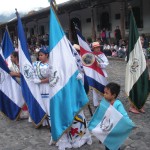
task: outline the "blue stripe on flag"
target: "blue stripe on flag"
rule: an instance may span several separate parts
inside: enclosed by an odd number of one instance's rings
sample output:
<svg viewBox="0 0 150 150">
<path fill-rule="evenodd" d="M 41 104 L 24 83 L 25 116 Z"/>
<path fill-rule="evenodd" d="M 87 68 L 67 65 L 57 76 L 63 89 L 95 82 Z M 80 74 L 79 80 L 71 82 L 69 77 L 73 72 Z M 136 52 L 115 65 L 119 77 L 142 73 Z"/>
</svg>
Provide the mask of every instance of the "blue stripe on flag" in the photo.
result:
<svg viewBox="0 0 150 150">
<path fill-rule="evenodd" d="M 21 108 L 16 105 L 11 99 L 10 100 L 8 96 L 7 98 L 7 94 L 6 96 L 0 89 L 0 111 L 6 115 L 9 119 L 14 120 L 15 120 L 21 110 Z"/>
<path fill-rule="evenodd" d="M 65 86 L 51 99 L 50 112 L 51 110 L 51 131 L 53 136 L 53 140 L 55 141 L 59 140 L 58 139 L 63 133 L 72 123 L 74 119 L 74 116 L 77 114 L 81 107 L 82 106 L 86 105 L 88 103 L 88 99 L 86 94 L 82 92 L 84 89 L 83 85 L 82 87 L 82 83 L 79 79 L 77 83 L 76 80 L 78 79 L 76 79 L 78 72 L 77 70 Z M 65 93 L 66 95 L 63 94 Z M 58 118 L 57 120 L 55 119 Z M 78 96 L 77 94 L 78 92 Z M 62 98 L 63 96 L 63 100 Z M 53 107 L 54 106 L 56 107 Z"/>
<path fill-rule="evenodd" d="M 7 66 L 6 63 L 0 53 L 0 68 L 1 68 L 6 72 L 7 72 L 9 75 L 10 71 Z"/>
<path fill-rule="evenodd" d="M 86 41 L 82 34 L 81 33 L 77 28 L 76 31 L 76 32 L 79 37 L 80 35 L 80 38 L 84 41 Z"/>
<path fill-rule="evenodd" d="M 14 50 L 14 47 L 8 32 L 6 28 L 3 38 L 2 45 L 2 47 L 3 55 L 6 60 L 11 54 Z"/>
<path fill-rule="evenodd" d="M 94 88 L 103 93 L 104 93 L 104 91 L 105 85 L 102 85 L 99 81 L 98 83 L 95 79 L 88 76 L 87 77 L 87 78 L 89 86 L 93 87 Z"/>
<path fill-rule="evenodd" d="M 107 145 L 108 148 L 112 150 L 116 150 L 117 149 L 122 145 L 125 140 L 129 135 L 130 132 L 133 128 L 135 126 L 131 120 L 126 118 L 122 117 L 120 120 L 113 129 L 112 131 L 111 129 L 111 133 L 109 133 L 104 141 L 104 145 Z"/>
<path fill-rule="evenodd" d="M 43 118 L 45 114 L 44 110 L 43 110 L 37 101 L 32 94 L 22 74 L 21 75 L 21 85 L 23 85 L 23 87 L 22 92 L 28 107 L 28 110 L 30 114 L 32 119 L 37 126 L 38 126 L 39 122 L 40 123 Z"/>
<path fill-rule="evenodd" d="M 98 107 L 95 112 L 93 116 L 88 125 L 88 128 L 90 131 L 94 129 L 97 125 L 98 123 L 99 125 L 99 121 L 103 119 L 105 113 L 110 105 L 107 101 L 103 100 L 102 99 L 101 104 L 104 104 L 102 105 L 106 107 Z"/>
<path fill-rule="evenodd" d="M 32 63 L 31 60 L 29 52 L 27 45 L 26 38 L 22 24 L 21 20 L 18 14 L 18 37 L 20 41 L 21 47 L 26 57 L 30 63 Z"/>
<path fill-rule="evenodd" d="M 56 18 L 54 13 L 52 9 L 50 9 L 50 14 L 52 19 L 53 17 L 53 19 L 54 20 L 50 21 L 50 41 L 49 39 L 50 43 L 50 51 L 55 47 L 65 34 L 58 22 L 57 18 Z M 56 36 L 57 36 L 57 38 L 52 38 Z"/>
</svg>

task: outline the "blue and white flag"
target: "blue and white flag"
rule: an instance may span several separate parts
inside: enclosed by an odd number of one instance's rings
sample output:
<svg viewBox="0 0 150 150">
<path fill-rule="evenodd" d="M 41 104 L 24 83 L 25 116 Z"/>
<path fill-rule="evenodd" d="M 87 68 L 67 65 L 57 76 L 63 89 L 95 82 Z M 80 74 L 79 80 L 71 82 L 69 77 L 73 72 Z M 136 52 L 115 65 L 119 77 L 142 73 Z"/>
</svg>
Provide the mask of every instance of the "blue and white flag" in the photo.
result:
<svg viewBox="0 0 150 150">
<path fill-rule="evenodd" d="M 52 67 L 51 71 L 54 78 L 50 78 L 50 87 L 51 85 L 50 94 L 50 103 L 51 125 L 51 129 L 52 137 L 54 141 L 57 141 L 68 128 L 72 125 L 74 118 L 80 111 L 88 102 L 88 99 L 81 81 L 76 79 L 77 76 L 79 72 L 74 58 L 70 49 L 68 40 L 55 15 L 52 8 L 50 10 L 50 48 L 49 63 Z"/>
<path fill-rule="evenodd" d="M 7 117 L 11 120 L 17 120 L 21 111 L 21 109 L 25 102 L 24 101 L 22 94 L 20 85 L 19 85 L 15 79 L 10 76 L 10 71 L 7 66 L 4 60 L 0 54 L 0 111 Z"/>
<path fill-rule="evenodd" d="M 126 139 L 129 135 L 129 134 L 135 126 L 133 122 L 127 117 L 125 117 L 119 112 L 111 105 L 105 100 L 103 99 L 100 104 L 88 125 L 88 129 L 107 147 L 111 150 L 117 150 Z"/>
<path fill-rule="evenodd" d="M 27 46 L 27 44 L 23 28 L 21 20 L 18 13 L 17 12 L 18 22 L 18 40 L 19 58 L 19 63 L 21 78 L 21 85 L 23 96 L 26 102 L 30 116 L 33 122 L 36 127 L 40 126 L 43 120 L 45 119 L 46 115 L 46 110 L 42 101 L 38 85 L 33 82 L 34 74 L 34 70 L 32 65 L 31 60 Z"/>
<path fill-rule="evenodd" d="M 3 55 L 6 60 L 11 54 L 14 50 L 15 49 L 13 45 L 12 41 L 9 34 L 7 27 L 6 28 L 6 29 L 3 36 L 2 45 L 2 57 Z"/>
<path fill-rule="evenodd" d="M 12 41 L 9 34 L 7 26 L 6 25 L 6 29 L 4 33 L 2 43 L 1 45 L 2 49 L 1 48 L 0 53 L 4 59 L 7 63 L 7 64 L 9 68 L 12 64 L 10 56 L 11 54 L 15 49 L 13 45 Z"/>
</svg>

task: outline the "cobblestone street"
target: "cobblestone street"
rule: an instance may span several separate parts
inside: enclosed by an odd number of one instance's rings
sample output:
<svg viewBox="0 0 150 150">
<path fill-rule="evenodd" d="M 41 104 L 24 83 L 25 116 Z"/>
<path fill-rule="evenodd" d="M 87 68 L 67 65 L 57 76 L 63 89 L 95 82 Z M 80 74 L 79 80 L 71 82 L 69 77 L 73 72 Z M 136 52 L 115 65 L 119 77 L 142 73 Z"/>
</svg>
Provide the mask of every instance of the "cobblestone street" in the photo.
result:
<svg viewBox="0 0 150 150">
<path fill-rule="evenodd" d="M 50 134 L 49 129 L 45 128 L 47 127 L 42 127 L 38 129 L 35 129 L 33 125 L 26 120 L 21 120 L 14 122 L 10 121 L 1 115 L 0 116 L 0 150 L 57 150 L 57 146 L 50 146 L 48 145 L 50 138 Z M 135 130 L 133 130 L 129 137 L 121 147 L 121 150 L 149 150 L 150 148 L 150 115 L 150 97 L 148 97 L 148 99 L 145 105 L 145 109 L 146 113 L 144 114 L 141 113 L 137 115 L 133 114 L 129 112 L 130 117 L 135 123 L 137 127 Z M 107 69 L 108 75 L 108 80 L 111 81 L 119 83 L 121 86 L 121 92 L 118 98 L 121 100 L 127 111 L 129 108 L 129 102 L 126 96 L 125 95 L 124 89 L 125 75 L 125 71 L 126 63 L 123 61 L 110 59 L 109 62 L 110 63 Z M 93 136 L 92 137 L 93 143 L 91 146 L 87 145 L 85 145 L 80 148 L 76 149 L 77 150 L 103 150 L 105 149 L 103 145 L 98 143 L 100 142 Z M 88 122 L 89 121 L 91 117 L 88 108 L 86 108 L 85 113 L 87 117 Z M 93 108 L 91 97 L 91 93 L 89 93 L 90 105 L 92 109 L 93 113 L 95 109 L 94 106 Z"/>
</svg>

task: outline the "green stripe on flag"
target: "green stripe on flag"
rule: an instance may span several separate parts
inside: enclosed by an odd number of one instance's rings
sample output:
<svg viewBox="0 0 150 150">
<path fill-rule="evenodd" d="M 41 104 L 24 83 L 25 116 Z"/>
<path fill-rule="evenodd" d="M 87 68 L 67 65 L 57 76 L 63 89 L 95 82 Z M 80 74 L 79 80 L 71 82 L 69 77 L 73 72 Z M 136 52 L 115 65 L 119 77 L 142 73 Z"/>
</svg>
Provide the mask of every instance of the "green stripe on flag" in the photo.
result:
<svg viewBox="0 0 150 150">
<path fill-rule="evenodd" d="M 149 79 L 148 75 L 148 71 L 147 68 L 146 69 L 136 83 L 135 83 L 130 92 L 129 95 L 131 101 L 134 105 L 135 106 L 139 109 L 141 109 L 144 105 L 147 99 L 149 92 L 149 86 L 148 77 Z"/>
<path fill-rule="evenodd" d="M 130 13 L 130 21 L 129 32 L 130 30 L 129 35 L 129 40 L 130 40 L 128 45 L 128 49 L 127 62 L 129 60 L 129 56 L 130 52 L 134 49 L 135 44 L 137 41 L 139 37 L 139 35 L 136 24 L 132 11 Z"/>
</svg>

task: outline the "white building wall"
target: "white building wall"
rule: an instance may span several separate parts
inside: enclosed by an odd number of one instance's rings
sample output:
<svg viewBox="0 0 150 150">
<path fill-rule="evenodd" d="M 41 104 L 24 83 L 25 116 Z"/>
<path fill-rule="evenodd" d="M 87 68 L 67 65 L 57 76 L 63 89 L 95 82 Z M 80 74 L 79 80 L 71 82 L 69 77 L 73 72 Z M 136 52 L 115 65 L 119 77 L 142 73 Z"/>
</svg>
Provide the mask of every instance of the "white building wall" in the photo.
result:
<svg viewBox="0 0 150 150">
<path fill-rule="evenodd" d="M 70 21 L 71 19 L 76 17 L 77 18 L 81 21 L 81 27 L 82 33 L 85 38 L 93 36 L 92 35 L 92 28 L 91 26 L 92 22 L 88 23 L 86 21 L 87 18 L 91 18 L 91 11 L 88 7 L 88 9 L 86 9 L 75 11 L 71 13 L 70 14 Z M 67 13 L 66 14 L 60 15 L 59 18 L 65 32 L 68 32 L 69 30 L 69 17 Z"/>
<path fill-rule="evenodd" d="M 40 27 L 43 26 L 44 26 L 45 34 L 49 34 L 49 16 L 48 18 L 44 18 L 37 21 L 32 21 L 26 24 L 26 27 L 28 27 L 27 38 L 30 37 L 30 29 L 33 28 L 34 30 L 34 35 L 37 35 L 37 31 L 38 32 L 39 35 L 40 33 Z M 37 26 L 38 26 L 38 30 L 37 30 Z"/>
<path fill-rule="evenodd" d="M 40 27 L 43 26 L 44 26 L 45 34 L 49 34 L 49 16 L 48 18 L 44 18 L 37 21 L 39 22 L 38 25 L 38 29 L 40 35 Z"/>
<path fill-rule="evenodd" d="M 116 28 L 116 26 L 120 26 L 118 27 L 121 28 L 121 17 L 120 19 L 116 19 L 115 16 L 116 14 L 120 14 L 120 18 L 121 16 L 121 11 L 120 7 L 121 9 L 121 4 L 119 2 L 115 2 L 110 4 L 111 12 L 110 18 L 112 26 L 111 35 L 112 38 L 114 38 L 114 31 Z"/>
<path fill-rule="evenodd" d="M 69 30 L 69 17 L 68 13 L 64 13 L 66 14 L 59 15 L 59 17 L 60 23 L 65 33 L 66 31 L 68 34 Z"/>
<path fill-rule="evenodd" d="M 86 20 L 87 18 L 91 18 L 91 9 L 89 8 L 81 10 L 80 10 L 72 13 L 71 16 L 71 18 L 77 17 L 78 18 L 81 20 L 81 27 L 82 33 L 85 38 L 91 37 L 92 35 L 92 21 L 87 23 Z"/>
<path fill-rule="evenodd" d="M 36 22 L 33 21 L 28 23 L 27 22 L 26 26 L 28 29 L 27 33 L 26 34 L 27 38 L 31 37 L 30 36 L 30 32 L 31 28 L 34 28 L 35 31 L 36 26 Z M 35 33 L 36 35 L 36 32 Z"/>
<path fill-rule="evenodd" d="M 98 30 L 97 26 L 100 25 L 100 15 L 104 12 L 108 12 L 110 17 L 111 29 L 111 36 L 113 39 L 114 35 L 114 31 L 117 25 L 118 26 L 121 28 L 121 17 L 120 19 L 116 19 L 115 16 L 117 14 L 121 14 L 121 3 L 119 2 L 114 2 L 107 5 L 100 7 L 94 8 L 94 12 L 95 28 L 97 37 L 99 37 L 100 33 Z M 91 18 L 92 12 L 91 14 L 91 8 L 86 8 L 88 9 L 84 9 L 76 11 L 70 13 L 70 19 L 77 17 L 81 22 L 81 27 L 82 33 L 85 38 L 92 37 L 92 19 L 91 20 L 91 22 L 87 23 L 87 18 Z M 142 12 L 143 16 L 143 29 L 138 29 L 140 34 L 143 33 L 150 35 L 150 0 L 143 0 L 143 4 L 142 8 L 143 8 Z M 59 19 L 62 26 L 65 32 L 69 33 L 69 18 L 68 13 L 64 13 L 66 14 L 59 15 Z M 48 18 L 44 18 L 37 21 L 39 22 L 38 25 L 39 29 L 38 30 L 40 30 L 40 26 L 43 25 L 44 25 L 45 29 L 45 33 L 48 33 L 49 35 L 49 16 Z M 29 28 L 28 33 L 30 30 L 30 28 L 34 28 L 35 30 L 35 35 L 37 30 L 36 31 L 36 27 L 35 29 L 36 23 L 32 21 L 26 25 Z M 127 30 L 129 29 L 125 30 L 126 37 L 128 36 L 129 30 Z M 26 34 L 29 36 L 29 33 Z"/>
<path fill-rule="evenodd" d="M 100 33 L 100 31 L 98 31 L 97 25 L 101 24 L 100 23 L 100 17 L 101 13 L 106 12 L 108 12 L 110 16 L 110 22 L 112 25 L 112 30 L 111 34 L 112 38 L 114 36 L 113 32 L 118 24 L 120 27 L 120 18 L 119 20 L 115 20 L 115 14 L 120 13 L 120 3 L 114 3 L 108 6 L 98 8 L 94 8 L 93 13 L 94 13 L 94 17 L 95 25 L 96 36 L 99 37 Z M 91 22 L 87 23 L 86 20 L 87 18 L 91 18 L 92 12 L 91 14 L 91 8 L 86 8 L 88 9 L 84 9 L 72 12 L 70 15 L 70 19 L 77 17 L 81 22 L 81 27 L 82 33 L 85 38 L 92 37 L 92 19 L 91 20 Z M 67 13 L 65 14 L 59 15 L 59 18 L 65 32 L 69 31 L 69 17 Z"/>
</svg>

